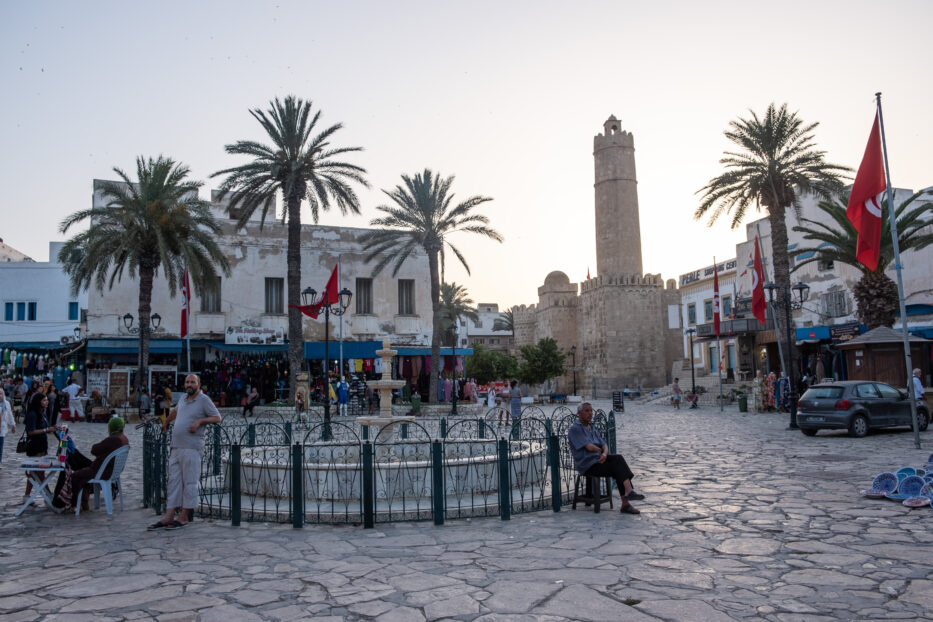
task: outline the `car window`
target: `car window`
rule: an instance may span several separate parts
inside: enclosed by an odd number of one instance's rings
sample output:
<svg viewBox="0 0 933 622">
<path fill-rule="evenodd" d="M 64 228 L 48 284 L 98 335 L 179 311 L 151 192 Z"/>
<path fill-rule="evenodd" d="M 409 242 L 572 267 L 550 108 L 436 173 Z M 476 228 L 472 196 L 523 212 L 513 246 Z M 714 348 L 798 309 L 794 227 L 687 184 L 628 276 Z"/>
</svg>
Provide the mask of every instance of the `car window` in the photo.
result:
<svg viewBox="0 0 933 622">
<path fill-rule="evenodd" d="M 879 396 L 876 390 L 872 384 L 861 384 L 856 386 L 855 391 L 856 397 L 865 398 L 878 398 Z"/>
<path fill-rule="evenodd" d="M 844 389 L 843 387 L 833 386 L 816 386 L 808 389 L 804 394 L 801 399 L 839 399 L 843 396 Z"/>
<path fill-rule="evenodd" d="M 900 392 L 896 389 L 888 385 L 880 383 L 876 383 L 875 386 L 883 398 L 890 399 L 900 399 Z"/>
</svg>

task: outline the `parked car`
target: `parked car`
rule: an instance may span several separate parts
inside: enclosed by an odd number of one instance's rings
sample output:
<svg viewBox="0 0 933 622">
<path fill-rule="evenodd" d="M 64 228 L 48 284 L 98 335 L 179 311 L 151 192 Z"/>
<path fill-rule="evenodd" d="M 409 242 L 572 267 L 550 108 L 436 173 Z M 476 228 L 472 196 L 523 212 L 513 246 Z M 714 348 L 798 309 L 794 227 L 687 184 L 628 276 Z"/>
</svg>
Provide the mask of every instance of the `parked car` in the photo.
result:
<svg viewBox="0 0 933 622">
<path fill-rule="evenodd" d="M 797 424 L 805 435 L 813 436 L 821 429 L 848 429 L 850 436 L 863 437 L 872 429 L 902 426 L 912 427 L 911 402 L 906 393 L 884 383 L 872 381 L 838 381 L 811 386 L 803 395 L 798 403 Z M 925 404 L 917 403 L 919 430 L 926 430 L 930 421 L 930 412 Z"/>
</svg>

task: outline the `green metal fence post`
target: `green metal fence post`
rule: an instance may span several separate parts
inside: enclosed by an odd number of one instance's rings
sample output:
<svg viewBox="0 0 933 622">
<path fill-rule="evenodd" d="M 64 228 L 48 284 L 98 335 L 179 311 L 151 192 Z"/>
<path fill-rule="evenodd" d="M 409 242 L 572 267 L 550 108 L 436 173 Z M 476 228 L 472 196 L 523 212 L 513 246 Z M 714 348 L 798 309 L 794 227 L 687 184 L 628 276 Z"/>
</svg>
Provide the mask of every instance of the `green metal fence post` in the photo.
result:
<svg viewBox="0 0 933 622">
<path fill-rule="evenodd" d="M 362 442 L 362 456 L 363 520 L 363 524 L 364 528 L 374 528 L 374 471 L 373 446 L 371 442 Z M 368 426 L 363 427 L 364 432 L 367 430 Z"/>
<path fill-rule="evenodd" d="M 288 444 L 291 444 L 292 440 L 292 422 L 285 422 L 284 426 L 285 430 L 286 439 Z"/>
<path fill-rule="evenodd" d="M 292 523 L 294 528 L 299 528 L 303 527 L 304 511 L 303 480 L 303 464 L 302 447 L 297 443 L 292 446 L 292 472 L 293 476 L 292 481 Z"/>
<path fill-rule="evenodd" d="M 439 434 L 442 439 L 446 439 L 447 435 L 447 418 L 441 418 L 439 424 Z"/>
<path fill-rule="evenodd" d="M 250 423 L 247 428 L 247 438 L 249 447 L 255 447 L 256 439 L 255 424 Z"/>
<path fill-rule="evenodd" d="M 482 439 L 486 439 L 485 428 L 485 421 L 481 418 L 477 418 L 477 438 Z"/>
<path fill-rule="evenodd" d="M 212 459 L 213 475 L 216 476 L 220 475 L 221 471 L 221 449 L 220 445 L 221 441 L 221 430 L 219 425 L 212 425 Z"/>
<path fill-rule="evenodd" d="M 156 438 L 154 449 L 156 467 L 154 475 L 154 482 L 155 488 L 154 492 L 153 507 L 156 514 L 162 514 L 165 510 L 163 503 L 163 494 L 167 487 L 165 466 L 166 462 L 166 452 L 167 448 L 164 434 L 160 434 Z"/>
<path fill-rule="evenodd" d="M 151 434 L 151 430 L 148 426 L 144 429 L 142 450 L 143 456 L 143 507 L 148 508 L 151 502 L 151 470 L 152 466 L 151 462 L 151 447 L 152 443 Z"/>
<path fill-rule="evenodd" d="M 231 472 L 230 492 L 231 498 L 230 504 L 231 510 L 231 522 L 232 526 L 239 526 L 241 522 L 241 446 L 235 443 L 231 448 L 230 466 Z"/>
<path fill-rule="evenodd" d="M 562 500 L 559 443 L 559 439 L 556 435 L 548 434 L 548 461 L 551 474 L 552 508 L 554 512 L 559 512 L 561 508 Z"/>
<path fill-rule="evenodd" d="M 361 440 L 365 441 L 369 440 L 369 425 L 365 425 L 361 426 Z"/>
<path fill-rule="evenodd" d="M 401 426 L 401 439 L 408 439 L 409 437 L 409 427 L 407 423 L 402 423 Z"/>
<path fill-rule="evenodd" d="M 512 500 L 511 499 L 511 482 L 509 456 L 509 442 L 505 439 L 498 440 L 498 456 L 499 480 L 499 498 L 500 516 L 501 520 L 510 520 Z"/>
<path fill-rule="evenodd" d="M 512 418 L 512 425 L 510 433 L 511 440 L 518 440 L 520 437 L 520 419 Z"/>
<path fill-rule="evenodd" d="M 611 409 L 607 417 L 607 438 L 606 440 L 611 454 L 616 454 L 616 422 L 614 412 L 615 411 Z"/>
<path fill-rule="evenodd" d="M 443 468 L 443 445 L 439 440 L 435 440 L 432 444 L 432 495 L 434 522 L 435 525 L 439 526 L 444 524 L 444 517 L 446 503 L 445 496 L 445 486 Z"/>
</svg>

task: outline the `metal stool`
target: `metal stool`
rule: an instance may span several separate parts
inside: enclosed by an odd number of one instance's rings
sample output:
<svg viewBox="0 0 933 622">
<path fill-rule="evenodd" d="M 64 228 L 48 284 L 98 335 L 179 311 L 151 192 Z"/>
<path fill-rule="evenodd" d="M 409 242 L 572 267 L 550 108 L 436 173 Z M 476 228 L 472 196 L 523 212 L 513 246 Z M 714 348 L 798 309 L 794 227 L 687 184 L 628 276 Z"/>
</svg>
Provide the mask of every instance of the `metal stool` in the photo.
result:
<svg viewBox="0 0 933 622">
<path fill-rule="evenodd" d="M 572 501 L 572 509 L 575 510 L 578 501 L 582 501 L 587 505 L 593 504 L 594 508 L 594 513 L 599 513 L 601 503 L 608 500 L 610 508 L 613 508 L 612 491 L 612 481 L 610 477 L 588 476 L 577 474 L 575 479 L 574 488 L 574 493 Z M 579 494 L 580 481 L 583 477 L 585 481 L 584 494 Z M 604 495 L 601 489 L 601 481 L 604 480 L 606 491 Z"/>
</svg>

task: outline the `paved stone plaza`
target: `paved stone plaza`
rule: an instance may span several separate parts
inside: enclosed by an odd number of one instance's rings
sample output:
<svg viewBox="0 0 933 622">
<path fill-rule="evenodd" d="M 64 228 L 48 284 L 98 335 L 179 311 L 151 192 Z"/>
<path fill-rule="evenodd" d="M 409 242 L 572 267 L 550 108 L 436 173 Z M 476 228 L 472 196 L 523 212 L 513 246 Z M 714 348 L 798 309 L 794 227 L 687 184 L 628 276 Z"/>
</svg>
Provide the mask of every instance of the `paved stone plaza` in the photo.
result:
<svg viewBox="0 0 933 622">
<path fill-rule="evenodd" d="M 199 521 L 175 532 L 146 532 L 155 514 L 140 507 L 140 432 L 128 429 L 134 448 L 126 470 L 127 508 L 110 519 L 101 509 L 74 517 L 35 507 L 15 518 L 24 487 L 13 435 L 7 437 L 0 483 L 4 492 L 0 533 L 0 615 L 3 620 L 298 620 L 587 620 L 777 620 L 930 619 L 933 601 L 933 509 L 909 510 L 898 503 L 863 499 L 858 493 L 879 472 L 924 463 L 933 449 L 930 433 L 923 434 L 924 450 L 914 450 L 911 432 L 886 432 L 859 439 L 824 432 L 812 439 L 786 429 L 786 415 L 740 414 L 735 409 L 690 411 L 658 406 L 630 406 L 618 435 L 619 446 L 638 475 L 635 488 L 648 495 L 637 517 L 607 510 L 595 516 L 590 509 L 518 515 L 508 522 L 492 519 L 453 521 L 439 528 L 428 522 L 363 528 L 248 524 L 236 528 L 222 522 Z M 76 424 L 72 433 L 83 450 L 106 433 L 102 424 Z"/>
</svg>

